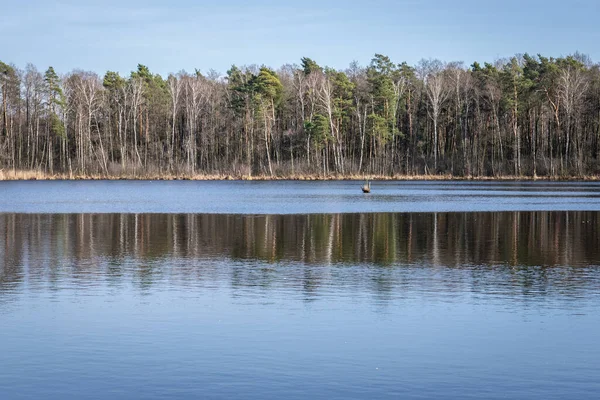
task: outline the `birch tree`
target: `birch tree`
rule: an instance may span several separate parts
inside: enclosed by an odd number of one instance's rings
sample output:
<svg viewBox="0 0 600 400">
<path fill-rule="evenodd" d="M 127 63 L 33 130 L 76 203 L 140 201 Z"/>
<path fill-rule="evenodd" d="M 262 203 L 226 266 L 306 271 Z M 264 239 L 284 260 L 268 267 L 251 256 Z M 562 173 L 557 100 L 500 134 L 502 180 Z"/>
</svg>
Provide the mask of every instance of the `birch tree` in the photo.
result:
<svg viewBox="0 0 600 400">
<path fill-rule="evenodd" d="M 434 151 L 434 169 L 437 174 L 438 156 L 438 123 L 441 110 L 450 94 L 447 78 L 444 68 L 444 64 L 438 60 L 423 60 L 421 63 L 425 72 L 424 76 L 425 82 L 425 86 L 430 107 L 429 114 L 433 122 L 434 132 L 433 153 Z"/>
</svg>

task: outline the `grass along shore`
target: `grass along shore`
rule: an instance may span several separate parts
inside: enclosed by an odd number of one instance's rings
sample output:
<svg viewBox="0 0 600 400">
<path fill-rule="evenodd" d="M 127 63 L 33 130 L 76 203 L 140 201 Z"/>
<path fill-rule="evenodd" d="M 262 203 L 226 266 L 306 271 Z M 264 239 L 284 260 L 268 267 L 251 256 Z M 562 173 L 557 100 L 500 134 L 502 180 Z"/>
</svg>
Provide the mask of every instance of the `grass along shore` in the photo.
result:
<svg viewBox="0 0 600 400">
<path fill-rule="evenodd" d="M 156 174 L 140 172 L 115 175 L 95 174 L 51 174 L 38 170 L 0 170 L 0 181 L 49 180 L 189 180 L 204 181 L 227 180 L 257 181 L 282 180 L 315 181 L 338 180 L 351 180 L 362 181 L 366 179 L 373 180 L 396 180 L 415 181 L 419 180 L 496 181 L 536 180 L 557 181 L 600 181 L 600 175 L 582 176 L 458 176 L 448 175 L 385 175 L 331 174 L 327 175 L 317 174 L 295 174 L 271 176 L 267 175 L 240 175 L 218 174 Z"/>
</svg>

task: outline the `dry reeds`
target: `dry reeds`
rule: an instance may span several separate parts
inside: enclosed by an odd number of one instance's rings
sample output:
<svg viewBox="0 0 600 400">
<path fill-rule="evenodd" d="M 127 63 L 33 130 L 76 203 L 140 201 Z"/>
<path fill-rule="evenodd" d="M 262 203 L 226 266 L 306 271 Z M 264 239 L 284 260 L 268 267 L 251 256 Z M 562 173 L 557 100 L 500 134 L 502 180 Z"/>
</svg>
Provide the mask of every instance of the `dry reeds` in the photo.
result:
<svg viewBox="0 0 600 400">
<path fill-rule="evenodd" d="M 319 181 L 330 180 L 350 180 L 361 181 L 368 179 L 372 181 L 398 180 L 407 181 L 427 181 L 442 180 L 447 181 L 451 180 L 460 181 L 504 181 L 527 180 L 549 180 L 566 181 L 573 180 L 596 181 L 600 180 L 600 176 L 538 176 L 468 176 L 436 175 L 396 175 L 331 174 L 327 175 L 319 174 L 280 174 L 276 176 L 239 174 L 240 175 L 220 174 L 182 173 L 178 174 L 160 173 L 146 173 L 142 172 L 113 174 L 72 174 L 66 173 L 52 174 L 39 170 L 11 170 L 0 170 L 0 181 L 33 180 L 193 180 L 197 181 L 224 180 L 262 181 L 277 180 Z"/>
</svg>

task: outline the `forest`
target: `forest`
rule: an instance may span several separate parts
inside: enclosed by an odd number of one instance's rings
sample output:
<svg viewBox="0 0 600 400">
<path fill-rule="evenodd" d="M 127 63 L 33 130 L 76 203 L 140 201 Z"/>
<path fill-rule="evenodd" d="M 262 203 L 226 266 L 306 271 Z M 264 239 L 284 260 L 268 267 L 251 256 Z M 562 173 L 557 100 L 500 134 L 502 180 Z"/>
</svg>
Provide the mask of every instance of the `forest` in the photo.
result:
<svg viewBox="0 0 600 400">
<path fill-rule="evenodd" d="M 345 70 L 324 67 L 308 57 L 275 70 L 266 66 L 232 66 L 224 75 L 213 71 L 180 72 L 163 77 L 141 64 L 126 77 L 110 70 L 101 76 L 94 72 L 75 70 L 61 75 L 51 67 L 41 70 L 30 64 L 23 69 L 0 61 L 0 173 L 34 171 L 45 177 L 130 177 L 199 178 L 206 176 L 244 178 L 351 177 L 374 176 L 384 177 L 445 176 L 470 178 L 485 177 L 593 177 L 599 172 L 600 142 L 600 66 L 581 53 L 556 58 L 523 54 L 489 63 L 444 62 L 427 58 L 412 66 L 377 53 L 366 67 L 354 62 Z"/>
</svg>

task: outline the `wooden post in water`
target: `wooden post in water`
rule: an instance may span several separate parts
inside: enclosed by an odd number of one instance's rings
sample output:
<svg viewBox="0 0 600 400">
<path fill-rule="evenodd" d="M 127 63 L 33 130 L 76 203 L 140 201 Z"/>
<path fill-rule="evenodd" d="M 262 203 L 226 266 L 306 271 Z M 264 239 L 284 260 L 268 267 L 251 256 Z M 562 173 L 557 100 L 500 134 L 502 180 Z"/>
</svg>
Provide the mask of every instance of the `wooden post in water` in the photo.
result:
<svg viewBox="0 0 600 400">
<path fill-rule="evenodd" d="M 371 191 L 369 180 L 367 179 L 362 187 L 363 194 L 364 193 L 370 193 L 370 189 Z"/>
</svg>

